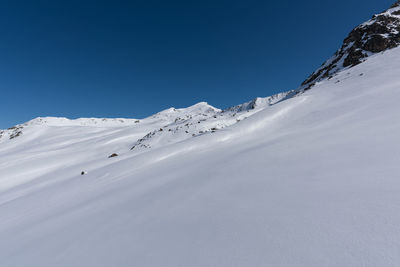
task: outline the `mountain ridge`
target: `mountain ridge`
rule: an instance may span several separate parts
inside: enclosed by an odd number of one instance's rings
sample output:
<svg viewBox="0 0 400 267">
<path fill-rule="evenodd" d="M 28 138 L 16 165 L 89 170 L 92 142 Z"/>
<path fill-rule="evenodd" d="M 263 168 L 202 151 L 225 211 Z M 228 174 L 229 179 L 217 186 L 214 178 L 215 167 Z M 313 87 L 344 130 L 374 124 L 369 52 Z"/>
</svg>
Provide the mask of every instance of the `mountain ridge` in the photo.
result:
<svg viewBox="0 0 400 267">
<path fill-rule="evenodd" d="M 294 95 L 294 91 L 288 91 L 264 98 L 258 97 L 250 101 L 222 110 L 214 107 L 205 102 L 200 102 L 185 108 L 176 108 L 172 107 L 159 112 L 142 119 L 111 118 L 87 118 L 69 119 L 61 117 L 39 117 L 22 124 L 17 125 L 5 130 L 0 130 L 0 142 L 7 140 L 12 140 L 23 135 L 28 127 L 69 127 L 73 126 L 105 128 L 129 128 L 131 127 L 143 129 L 142 134 L 137 140 L 133 140 L 130 149 L 139 152 L 164 145 L 180 142 L 190 138 L 205 134 L 212 133 L 237 123 L 263 109 L 282 101 L 286 98 Z"/>
</svg>

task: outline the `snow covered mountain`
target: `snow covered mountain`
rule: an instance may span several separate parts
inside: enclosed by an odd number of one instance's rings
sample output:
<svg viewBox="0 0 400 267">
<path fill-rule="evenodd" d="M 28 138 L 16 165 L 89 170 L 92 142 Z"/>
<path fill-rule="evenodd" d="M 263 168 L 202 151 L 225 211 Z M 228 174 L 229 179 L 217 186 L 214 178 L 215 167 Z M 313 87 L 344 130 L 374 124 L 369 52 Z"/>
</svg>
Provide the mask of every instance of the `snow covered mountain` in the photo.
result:
<svg viewBox="0 0 400 267">
<path fill-rule="evenodd" d="M 144 119 L 109 119 L 83 118 L 74 120 L 70 120 L 66 118 L 58 118 L 50 117 L 34 119 L 26 123 L 12 127 L 6 130 L 0 131 L 0 142 L 6 142 L 27 133 L 31 135 L 46 129 L 52 133 L 55 129 L 63 129 L 72 127 L 73 131 L 80 128 L 84 131 L 90 132 L 89 128 L 93 128 L 97 132 L 102 127 L 104 131 L 117 132 L 122 131 L 132 139 L 124 138 L 127 142 L 121 143 L 121 147 L 116 147 L 118 153 L 124 153 L 129 146 L 135 152 L 147 151 L 149 149 L 179 142 L 208 133 L 212 133 L 241 121 L 265 108 L 277 103 L 294 94 L 291 92 L 287 92 L 268 97 L 255 99 L 246 103 L 223 110 L 213 107 L 204 102 L 199 103 L 187 108 L 178 109 L 174 108 L 170 108 Z M 31 142 L 30 138 L 26 137 L 29 142 Z"/>
<path fill-rule="evenodd" d="M 341 65 L 352 50 L 348 46 L 339 60 L 307 83 L 314 85 L 308 90 L 300 89 L 265 98 L 260 98 L 222 111 L 203 102 L 184 109 L 171 108 L 144 119 L 91 119 L 39 118 L 0 132 L 0 266 L 398 266 L 400 262 L 400 183 L 399 179 L 400 165 L 400 106 L 397 101 L 400 97 L 400 47 L 389 46 L 384 50 L 368 53 L 355 64 Z M 360 29 L 381 21 L 380 15 L 396 18 L 397 4 L 363 25 Z"/>
</svg>

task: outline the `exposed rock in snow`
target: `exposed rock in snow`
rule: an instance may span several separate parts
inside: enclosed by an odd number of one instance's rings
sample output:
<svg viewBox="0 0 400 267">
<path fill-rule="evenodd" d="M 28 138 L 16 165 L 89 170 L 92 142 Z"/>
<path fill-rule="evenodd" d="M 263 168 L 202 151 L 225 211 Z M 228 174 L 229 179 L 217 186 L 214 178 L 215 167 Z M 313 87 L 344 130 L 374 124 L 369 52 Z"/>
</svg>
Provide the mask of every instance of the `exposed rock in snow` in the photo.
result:
<svg viewBox="0 0 400 267">
<path fill-rule="evenodd" d="M 21 135 L 22 135 L 23 132 L 22 131 L 24 127 L 23 125 L 17 125 L 5 130 L 0 130 L 0 142 L 2 138 L 8 137 L 9 139 L 13 139 Z"/>
<path fill-rule="evenodd" d="M 345 39 L 341 48 L 335 53 L 333 57 L 328 60 L 302 83 L 303 89 L 308 89 L 317 82 L 331 77 L 336 73 L 344 68 L 357 65 L 364 61 L 368 56 L 396 47 L 400 44 L 400 3 L 396 2 L 387 10 L 379 14 L 373 16 L 372 19 L 360 25 L 351 31 L 347 38 Z"/>
</svg>

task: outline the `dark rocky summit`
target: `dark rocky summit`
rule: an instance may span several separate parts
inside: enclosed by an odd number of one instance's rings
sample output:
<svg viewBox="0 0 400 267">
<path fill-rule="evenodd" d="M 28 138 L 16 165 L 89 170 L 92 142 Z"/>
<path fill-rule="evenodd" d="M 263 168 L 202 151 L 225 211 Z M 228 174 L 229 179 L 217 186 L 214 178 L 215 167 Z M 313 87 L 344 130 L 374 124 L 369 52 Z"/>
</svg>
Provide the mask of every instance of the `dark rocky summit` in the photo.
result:
<svg viewBox="0 0 400 267">
<path fill-rule="evenodd" d="M 334 54 L 332 58 L 327 61 L 317 70 L 308 77 L 302 84 L 303 89 L 306 90 L 312 87 L 317 82 L 323 79 L 328 78 L 343 68 L 354 66 L 363 62 L 365 58 L 375 53 L 377 53 L 399 46 L 400 42 L 400 0 L 398 0 L 387 10 L 379 14 L 375 15 L 368 21 L 360 25 L 351 31 L 347 38 L 343 42 L 342 47 Z"/>
</svg>

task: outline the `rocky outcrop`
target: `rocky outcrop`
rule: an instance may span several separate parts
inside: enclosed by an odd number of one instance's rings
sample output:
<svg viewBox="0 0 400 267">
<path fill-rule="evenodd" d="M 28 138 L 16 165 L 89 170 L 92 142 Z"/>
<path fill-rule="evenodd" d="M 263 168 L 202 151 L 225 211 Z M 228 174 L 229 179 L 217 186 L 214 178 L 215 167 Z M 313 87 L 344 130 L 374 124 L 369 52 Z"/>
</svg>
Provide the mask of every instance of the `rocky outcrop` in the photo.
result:
<svg viewBox="0 0 400 267">
<path fill-rule="evenodd" d="M 22 135 L 23 133 L 22 131 L 24 127 L 23 125 L 17 125 L 12 127 L 5 130 L 1 130 L 0 133 L 0 139 L 5 136 L 8 136 L 9 139 L 13 139 Z"/>
<path fill-rule="evenodd" d="M 317 70 L 313 73 L 302 83 L 303 89 L 310 89 L 316 82 L 332 76 L 337 72 L 344 68 L 354 66 L 364 61 L 368 56 L 399 46 L 400 42 L 400 1 L 398 1 L 387 10 L 379 14 L 373 16 L 372 19 L 364 23 L 353 29 L 344 41 L 342 47 L 336 52 L 332 58 L 327 61 Z"/>
</svg>

